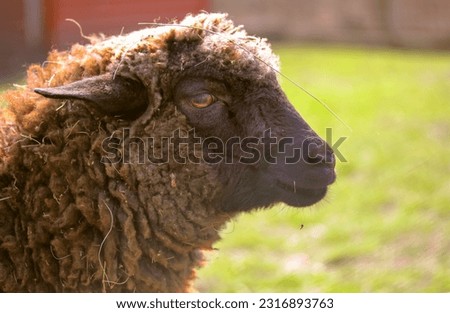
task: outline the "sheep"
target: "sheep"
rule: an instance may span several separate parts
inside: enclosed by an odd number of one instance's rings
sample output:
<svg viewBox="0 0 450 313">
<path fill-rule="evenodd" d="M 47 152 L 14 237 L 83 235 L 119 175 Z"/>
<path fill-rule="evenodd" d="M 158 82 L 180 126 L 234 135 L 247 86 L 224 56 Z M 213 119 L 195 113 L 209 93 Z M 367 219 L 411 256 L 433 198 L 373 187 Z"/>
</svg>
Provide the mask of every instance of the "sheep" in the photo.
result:
<svg viewBox="0 0 450 313">
<path fill-rule="evenodd" d="M 124 35 L 110 37 L 92 36 L 89 45 L 74 44 L 68 51 L 52 51 L 43 65 L 31 65 L 28 70 L 26 86 L 7 92 L 5 97 L 9 104 L 0 114 L 0 291 L 12 292 L 191 292 L 196 269 L 204 263 L 202 251 L 212 249 L 225 223 L 240 213 L 269 207 L 281 202 L 296 207 L 309 206 L 321 200 L 335 179 L 333 150 L 311 129 L 290 104 L 277 81 L 278 61 L 266 40 L 248 35 L 241 26 L 236 27 L 226 14 L 202 13 L 187 16 L 179 23 L 156 25 Z M 292 163 L 285 160 L 299 150 L 302 157 Z M 233 145 L 239 140 L 247 139 L 246 145 Z M 165 159 L 143 157 L 142 152 Z M 236 149 L 224 151 L 229 146 Z"/>
</svg>

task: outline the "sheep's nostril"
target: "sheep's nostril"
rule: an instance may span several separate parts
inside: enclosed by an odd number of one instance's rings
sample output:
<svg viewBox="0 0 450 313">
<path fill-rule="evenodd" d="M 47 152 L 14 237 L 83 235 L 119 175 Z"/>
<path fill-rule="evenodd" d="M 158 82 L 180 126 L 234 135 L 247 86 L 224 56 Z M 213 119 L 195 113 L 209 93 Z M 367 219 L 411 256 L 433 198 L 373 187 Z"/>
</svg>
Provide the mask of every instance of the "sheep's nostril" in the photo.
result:
<svg viewBox="0 0 450 313">
<path fill-rule="evenodd" d="M 335 160 L 333 152 L 326 142 L 313 139 L 311 140 L 307 140 L 303 145 L 303 155 L 305 163 L 312 164 L 329 164 L 334 166 Z"/>
</svg>

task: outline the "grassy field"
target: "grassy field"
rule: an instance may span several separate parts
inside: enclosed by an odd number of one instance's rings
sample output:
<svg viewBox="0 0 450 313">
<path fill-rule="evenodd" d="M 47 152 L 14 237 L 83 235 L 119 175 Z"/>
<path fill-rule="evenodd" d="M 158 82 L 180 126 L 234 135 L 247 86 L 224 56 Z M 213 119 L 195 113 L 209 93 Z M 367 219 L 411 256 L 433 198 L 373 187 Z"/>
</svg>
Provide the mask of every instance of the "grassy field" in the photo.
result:
<svg viewBox="0 0 450 313">
<path fill-rule="evenodd" d="M 345 159 L 337 163 L 338 180 L 331 189 L 326 200 L 310 208 L 296 209 L 281 205 L 269 210 L 242 215 L 230 223 L 222 233 L 223 240 L 216 245 L 217 250 L 208 254 L 209 262 L 200 272 L 196 286 L 199 291 L 212 292 L 450 292 L 450 54 L 329 47 L 303 47 L 278 45 L 276 50 L 281 56 L 283 73 L 327 103 L 336 114 L 350 126 L 351 130 L 338 120 L 320 104 L 285 79 L 281 79 L 290 100 L 315 130 L 325 138 L 327 127 L 332 129 L 332 143 L 343 137 L 348 138 L 337 148 Z"/>
<path fill-rule="evenodd" d="M 281 83 L 291 101 L 315 130 L 325 137 L 326 128 L 332 128 L 333 142 L 342 137 L 348 137 L 338 149 L 346 160 L 337 163 L 338 179 L 325 201 L 311 208 L 297 209 L 282 206 L 241 216 L 230 224 L 222 233 L 223 240 L 216 245 L 217 251 L 209 253 L 209 264 L 200 271 L 197 287 L 200 291 L 219 292 L 450 292 L 450 54 L 441 53 L 354 49 L 331 47 L 312 47 L 278 46 L 276 50 L 280 54 L 283 73 L 328 104 L 332 109 L 352 130 L 348 129 L 322 106 L 284 78 Z"/>
</svg>

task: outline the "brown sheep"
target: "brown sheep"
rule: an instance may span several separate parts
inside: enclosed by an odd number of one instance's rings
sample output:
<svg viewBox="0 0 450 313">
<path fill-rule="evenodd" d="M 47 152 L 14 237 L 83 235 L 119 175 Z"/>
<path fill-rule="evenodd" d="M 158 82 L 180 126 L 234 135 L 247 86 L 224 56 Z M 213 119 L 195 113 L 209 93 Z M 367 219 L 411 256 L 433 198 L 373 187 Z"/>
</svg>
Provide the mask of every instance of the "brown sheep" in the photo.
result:
<svg viewBox="0 0 450 313">
<path fill-rule="evenodd" d="M 5 96 L 9 104 L 0 114 L 0 291 L 23 291 L 36 292 L 101 291 L 180 292 L 190 290 L 196 267 L 202 264 L 202 250 L 211 249 L 223 225 L 239 212 L 268 207 L 280 202 L 299 207 L 311 205 L 324 197 L 328 187 L 335 179 L 333 153 L 327 144 L 317 136 L 292 107 L 277 82 L 278 62 L 266 40 L 247 35 L 241 27 L 235 27 L 225 14 L 204 14 L 186 17 L 181 23 L 150 28 L 111 38 L 93 38 L 90 45 L 75 45 L 68 51 L 52 51 L 44 64 L 28 68 L 27 87 L 8 92 Z M 289 163 L 293 156 L 301 156 Z"/>
</svg>

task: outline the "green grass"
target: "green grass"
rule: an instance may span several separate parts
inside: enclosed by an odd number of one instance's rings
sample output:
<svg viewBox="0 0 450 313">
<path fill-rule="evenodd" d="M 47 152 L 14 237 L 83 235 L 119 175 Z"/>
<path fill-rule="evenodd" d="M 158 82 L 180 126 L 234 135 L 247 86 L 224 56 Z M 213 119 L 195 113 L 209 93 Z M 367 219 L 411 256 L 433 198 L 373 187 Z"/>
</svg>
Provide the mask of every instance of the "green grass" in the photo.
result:
<svg viewBox="0 0 450 313">
<path fill-rule="evenodd" d="M 312 127 L 324 138 L 327 128 L 331 128 L 334 142 L 341 137 L 348 137 L 338 149 L 347 161 L 337 163 L 338 179 L 325 201 L 311 208 L 295 209 L 280 205 L 270 210 L 245 214 L 230 223 L 222 233 L 223 240 L 215 245 L 218 250 L 208 254 L 208 265 L 200 270 L 196 286 L 200 291 L 217 292 L 450 292 L 450 53 L 442 53 L 360 49 L 354 48 L 278 46 L 276 50 L 280 54 L 283 73 L 326 103 L 352 130 L 348 129 L 321 105 L 285 79 L 281 79 L 283 87 L 291 101 Z"/>
<path fill-rule="evenodd" d="M 333 111 L 351 127 L 352 132 L 322 106 L 285 79 L 281 79 L 283 87 L 291 101 L 315 130 L 325 138 L 326 128 L 331 128 L 334 142 L 341 137 L 348 138 L 338 149 L 347 161 L 337 163 L 338 179 L 325 200 L 311 208 L 297 209 L 281 205 L 269 210 L 245 214 L 234 220 L 222 232 L 223 240 L 216 244 L 217 251 L 208 254 L 209 262 L 199 273 L 198 290 L 208 292 L 450 292 L 450 54 L 440 53 L 358 49 L 354 48 L 277 46 L 277 50 L 281 58 L 282 72 L 328 104 Z"/>
</svg>

